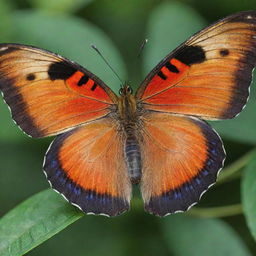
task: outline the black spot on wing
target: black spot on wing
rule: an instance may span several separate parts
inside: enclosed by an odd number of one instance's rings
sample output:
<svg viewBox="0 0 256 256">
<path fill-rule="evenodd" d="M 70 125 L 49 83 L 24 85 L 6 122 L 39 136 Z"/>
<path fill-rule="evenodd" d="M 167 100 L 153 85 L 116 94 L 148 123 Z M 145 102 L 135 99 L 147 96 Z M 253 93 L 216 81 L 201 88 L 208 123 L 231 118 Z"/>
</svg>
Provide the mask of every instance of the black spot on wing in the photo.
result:
<svg viewBox="0 0 256 256">
<path fill-rule="evenodd" d="M 80 79 L 77 84 L 79 86 L 81 86 L 87 83 L 89 79 L 89 76 L 85 75 L 83 75 Z"/>
<path fill-rule="evenodd" d="M 167 78 L 167 76 L 161 71 L 160 70 L 157 74 L 162 80 L 166 80 Z"/>
<path fill-rule="evenodd" d="M 178 68 L 174 65 L 172 64 L 168 61 L 165 65 L 166 68 L 171 72 L 175 73 L 179 73 L 179 72 Z"/>
<path fill-rule="evenodd" d="M 49 78 L 52 80 L 56 80 L 58 79 L 65 80 L 72 76 L 77 70 L 76 68 L 75 68 L 71 65 L 64 61 L 60 61 L 62 62 L 56 62 L 51 64 L 48 71 Z"/>
<path fill-rule="evenodd" d="M 201 63 L 205 61 L 206 59 L 205 53 L 201 46 L 189 46 L 185 45 L 174 54 L 173 58 L 175 58 L 183 63 L 187 65 L 193 65 L 191 64 Z"/>
<path fill-rule="evenodd" d="M 229 54 L 229 50 L 227 49 L 221 49 L 220 52 L 219 52 L 222 57 L 228 56 Z"/>
<path fill-rule="evenodd" d="M 26 78 L 28 81 L 32 81 L 35 80 L 36 77 L 35 74 L 31 74 L 33 73 L 29 74 L 26 76 Z"/>
<path fill-rule="evenodd" d="M 91 91 L 93 91 L 97 88 L 97 84 L 94 82 L 93 86 L 91 87 Z"/>
</svg>

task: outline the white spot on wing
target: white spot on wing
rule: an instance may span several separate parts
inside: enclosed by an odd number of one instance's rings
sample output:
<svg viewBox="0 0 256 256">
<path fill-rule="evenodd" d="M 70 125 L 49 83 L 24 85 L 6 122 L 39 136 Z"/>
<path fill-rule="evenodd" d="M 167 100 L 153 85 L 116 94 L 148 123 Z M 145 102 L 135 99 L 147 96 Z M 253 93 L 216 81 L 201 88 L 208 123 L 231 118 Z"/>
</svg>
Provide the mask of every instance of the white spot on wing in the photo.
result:
<svg viewBox="0 0 256 256">
<path fill-rule="evenodd" d="M 83 211 L 81 207 L 78 205 L 74 203 L 71 203 L 72 205 L 76 207 L 82 211 Z"/>
<path fill-rule="evenodd" d="M 8 49 L 8 47 L 2 47 L 1 49 L 0 47 L 0 51 L 4 51 Z"/>
</svg>

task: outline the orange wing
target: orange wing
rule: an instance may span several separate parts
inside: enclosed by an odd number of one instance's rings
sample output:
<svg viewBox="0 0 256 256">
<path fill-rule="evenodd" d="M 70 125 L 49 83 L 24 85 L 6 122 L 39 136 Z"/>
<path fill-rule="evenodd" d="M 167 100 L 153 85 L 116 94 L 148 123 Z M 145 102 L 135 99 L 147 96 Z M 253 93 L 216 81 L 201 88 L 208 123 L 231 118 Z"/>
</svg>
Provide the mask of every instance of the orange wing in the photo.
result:
<svg viewBox="0 0 256 256">
<path fill-rule="evenodd" d="M 249 87 L 252 77 L 252 71 L 256 62 L 256 11 L 249 11 L 232 15 L 218 22 L 196 34 L 161 61 L 150 73 L 146 78 L 139 89 L 136 94 L 137 100 L 147 109 L 175 113 L 198 116 L 204 119 L 221 119 L 232 118 L 240 112 L 246 103 L 249 93 Z"/>
<path fill-rule="evenodd" d="M 142 131 L 143 138 L 141 143 L 142 159 L 143 166 L 142 171 L 142 182 L 141 186 L 142 194 L 145 204 L 145 210 L 156 215 L 163 216 L 168 214 L 186 210 L 197 202 L 198 202 L 201 196 L 216 180 L 217 174 L 222 167 L 225 158 L 225 154 L 222 142 L 217 133 L 205 122 L 195 117 L 189 117 L 165 113 L 149 113 L 144 118 L 144 125 Z"/>
<path fill-rule="evenodd" d="M 13 118 L 20 127 L 29 135 L 33 137 L 41 137 L 58 134 L 71 128 L 86 122 L 99 118 L 108 114 L 116 101 L 116 96 L 101 80 L 82 67 L 60 56 L 47 51 L 29 46 L 13 44 L 0 44 L 0 90 L 3 94 L 6 102 L 10 107 Z"/>
<path fill-rule="evenodd" d="M 53 188 L 62 194 L 68 201 L 77 206 L 86 213 L 103 214 L 111 216 L 115 216 L 120 214 L 129 208 L 131 193 L 131 185 L 126 168 L 123 153 L 123 136 L 117 130 L 116 123 L 108 118 L 103 118 L 58 136 L 54 141 L 47 152 L 44 165 L 44 169 L 47 177 Z"/>
</svg>

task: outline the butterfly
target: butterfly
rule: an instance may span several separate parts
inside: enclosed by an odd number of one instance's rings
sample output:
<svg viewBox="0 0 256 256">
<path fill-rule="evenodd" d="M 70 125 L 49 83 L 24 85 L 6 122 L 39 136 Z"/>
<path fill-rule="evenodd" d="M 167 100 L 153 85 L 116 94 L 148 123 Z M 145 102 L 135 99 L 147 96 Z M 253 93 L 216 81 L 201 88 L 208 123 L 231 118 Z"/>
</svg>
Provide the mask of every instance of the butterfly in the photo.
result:
<svg viewBox="0 0 256 256">
<path fill-rule="evenodd" d="M 253 69 L 256 62 L 256 11 L 246 11 L 229 16 L 198 32 L 168 55 L 151 71 L 134 94 L 129 84 L 122 85 L 119 97 L 102 81 L 88 70 L 69 60 L 51 52 L 31 46 L 15 44 L 0 44 L 0 89 L 6 102 L 11 110 L 12 117 L 18 126 L 29 136 L 37 138 L 57 135 L 46 153 L 43 168 L 51 187 L 84 212 L 112 216 L 119 215 L 129 209 L 132 191 L 132 184 L 140 184 L 145 211 L 158 216 L 165 216 L 172 213 L 186 211 L 198 202 L 205 191 L 216 182 L 217 175 L 223 166 L 225 158 L 225 151 L 220 137 L 204 120 L 230 119 L 238 115 L 247 102 Z"/>
</svg>

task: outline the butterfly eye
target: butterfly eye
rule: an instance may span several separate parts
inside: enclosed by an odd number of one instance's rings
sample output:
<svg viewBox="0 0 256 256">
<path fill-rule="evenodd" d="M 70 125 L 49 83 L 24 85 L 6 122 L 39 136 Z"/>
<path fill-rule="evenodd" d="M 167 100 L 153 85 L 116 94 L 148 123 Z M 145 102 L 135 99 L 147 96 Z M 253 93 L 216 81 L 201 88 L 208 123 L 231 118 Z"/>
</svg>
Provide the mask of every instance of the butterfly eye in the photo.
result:
<svg viewBox="0 0 256 256">
<path fill-rule="evenodd" d="M 127 92 L 131 94 L 133 93 L 133 89 L 131 87 L 127 87 Z"/>
<path fill-rule="evenodd" d="M 120 88 L 119 93 L 121 96 L 123 93 L 123 88 Z"/>
</svg>

